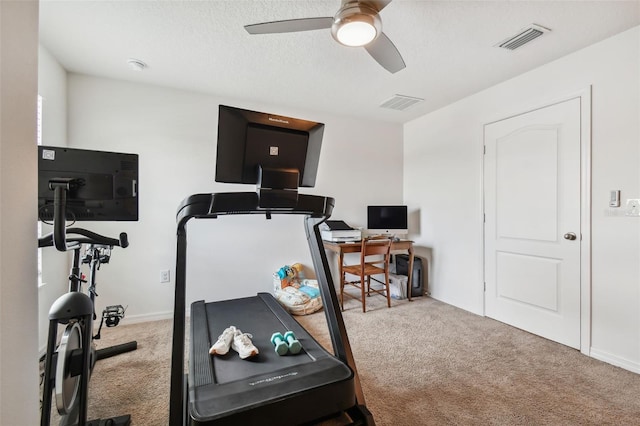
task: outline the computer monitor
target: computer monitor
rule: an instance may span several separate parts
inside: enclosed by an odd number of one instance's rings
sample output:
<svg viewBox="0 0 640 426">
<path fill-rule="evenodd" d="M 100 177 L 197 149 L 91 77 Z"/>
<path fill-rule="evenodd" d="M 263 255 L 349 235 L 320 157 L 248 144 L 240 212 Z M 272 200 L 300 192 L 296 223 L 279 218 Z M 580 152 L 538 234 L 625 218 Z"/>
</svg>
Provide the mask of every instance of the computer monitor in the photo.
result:
<svg viewBox="0 0 640 426">
<path fill-rule="evenodd" d="M 227 183 L 256 184 L 262 206 L 285 206 L 296 201 L 298 187 L 313 187 L 315 183 L 324 128 L 324 124 L 300 119 L 220 105 L 219 110 L 216 167 L 215 181 Z"/>
<path fill-rule="evenodd" d="M 367 227 L 368 231 L 375 234 L 394 235 L 403 235 L 408 234 L 408 219 L 407 206 L 403 205 L 388 205 L 384 206 L 376 205 L 367 206 Z"/>
<path fill-rule="evenodd" d="M 65 219 L 69 221 L 138 221 L 138 155 L 61 147 L 38 146 L 38 220 L 50 221 L 54 219 L 55 211 L 54 186 L 65 186 L 66 190 L 64 204 Z"/>
</svg>

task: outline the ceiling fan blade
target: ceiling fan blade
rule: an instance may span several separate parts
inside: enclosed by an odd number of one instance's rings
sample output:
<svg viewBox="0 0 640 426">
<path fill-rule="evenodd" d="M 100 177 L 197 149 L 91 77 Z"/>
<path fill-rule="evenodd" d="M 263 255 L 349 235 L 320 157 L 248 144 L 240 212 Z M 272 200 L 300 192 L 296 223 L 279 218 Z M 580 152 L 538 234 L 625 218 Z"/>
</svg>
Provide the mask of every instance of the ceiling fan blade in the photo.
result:
<svg viewBox="0 0 640 426">
<path fill-rule="evenodd" d="M 333 21 L 333 17 L 319 17 L 315 18 L 306 18 L 287 20 L 269 22 L 247 25 L 244 27 L 249 34 L 263 34 L 282 33 L 306 31 L 332 28 Z"/>
<path fill-rule="evenodd" d="M 393 0 L 360 0 L 360 3 L 366 3 L 370 5 L 376 10 L 379 12 L 391 2 Z"/>
<path fill-rule="evenodd" d="M 406 66 L 404 61 L 401 55 L 395 46 L 387 36 L 382 32 L 378 38 L 368 45 L 364 46 L 367 51 L 379 64 L 390 72 L 395 73 L 405 68 Z"/>
</svg>

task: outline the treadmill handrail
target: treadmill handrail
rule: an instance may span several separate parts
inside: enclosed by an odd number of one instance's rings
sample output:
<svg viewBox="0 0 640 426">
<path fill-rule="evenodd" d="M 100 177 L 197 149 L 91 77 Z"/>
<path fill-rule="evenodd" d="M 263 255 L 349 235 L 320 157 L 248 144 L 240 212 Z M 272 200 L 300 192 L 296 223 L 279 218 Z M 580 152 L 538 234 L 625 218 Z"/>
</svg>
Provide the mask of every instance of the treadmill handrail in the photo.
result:
<svg viewBox="0 0 640 426">
<path fill-rule="evenodd" d="M 194 218 L 215 218 L 222 215 L 249 214 L 288 214 L 309 215 L 313 217 L 330 217 L 334 203 L 333 198 L 313 195 L 298 194 L 298 200 L 296 206 L 292 208 L 279 207 L 272 207 L 266 208 L 260 207 L 259 198 L 257 192 L 228 192 L 226 193 L 196 194 L 185 198 L 179 206 L 177 214 L 177 222 Z"/>
<path fill-rule="evenodd" d="M 182 425 L 186 414 L 185 399 L 186 393 L 184 375 L 186 304 L 186 253 L 187 243 L 186 225 L 189 220 L 194 218 L 214 219 L 221 215 L 240 214 L 266 214 L 268 218 L 272 214 L 294 214 L 305 215 L 305 230 L 325 307 L 324 311 L 336 357 L 349 366 L 354 373 L 357 404 L 364 406 L 365 402 L 343 319 L 326 255 L 320 234 L 319 225 L 330 218 L 334 204 L 334 198 L 320 196 L 299 194 L 297 206 L 290 208 L 276 208 L 264 209 L 259 207 L 257 194 L 249 192 L 229 193 L 196 194 L 186 198 L 180 205 L 177 214 L 177 247 L 171 371 L 169 425 Z"/>
</svg>

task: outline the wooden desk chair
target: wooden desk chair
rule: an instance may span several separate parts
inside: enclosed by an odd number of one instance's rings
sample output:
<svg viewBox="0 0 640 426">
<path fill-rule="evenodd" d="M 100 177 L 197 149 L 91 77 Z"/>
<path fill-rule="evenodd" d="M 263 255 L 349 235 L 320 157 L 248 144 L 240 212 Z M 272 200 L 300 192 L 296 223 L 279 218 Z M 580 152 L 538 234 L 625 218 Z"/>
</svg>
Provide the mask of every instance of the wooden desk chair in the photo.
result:
<svg viewBox="0 0 640 426">
<path fill-rule="evenodd" d="M 363 313 L 366 311 L 365 291 L 368 297 L 372 292 L 386 296 L 388 307 L 391 307 L 389 287 L 389 271 L 391 239 L 387 238 L 374 237 L 361 240 L 361 244 L 360 259 L 360 263 L 352 265 L 343 265 L 340 280 L 340 297 L 341 309 L 344 310 L 344 296 L 350 297 L 361 301 Z M 378 280 L 373 277 L 373 280 L 382 284 L 382 288 L 371 288 L 372 275 L 384 275 L 384 282 Z M 360 289 L 360 297 L 345 291 L 346 285 L 350 285 Z M 347 274 L 357 277 L 347 281 Z"/>
</svg>

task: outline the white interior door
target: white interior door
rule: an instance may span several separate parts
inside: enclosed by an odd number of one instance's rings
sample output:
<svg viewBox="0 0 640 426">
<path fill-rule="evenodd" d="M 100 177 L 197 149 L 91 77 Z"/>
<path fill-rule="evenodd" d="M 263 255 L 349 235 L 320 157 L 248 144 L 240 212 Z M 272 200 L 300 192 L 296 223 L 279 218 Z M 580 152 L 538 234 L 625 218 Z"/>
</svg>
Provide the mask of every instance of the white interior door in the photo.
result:
<svg viewBox="0 0 640 426">
<path fill-rule="evenodd" d="M 487 316 L 544 337 L 580 349 L 580 257 L 581 223 L 580 198 L 581 192 L 580 169 L 581 162 L 580 99 L 576 98 L 496 122 L 485 126 L 484 190 L 485 204 L 485 312 Z"/>
</svg>

